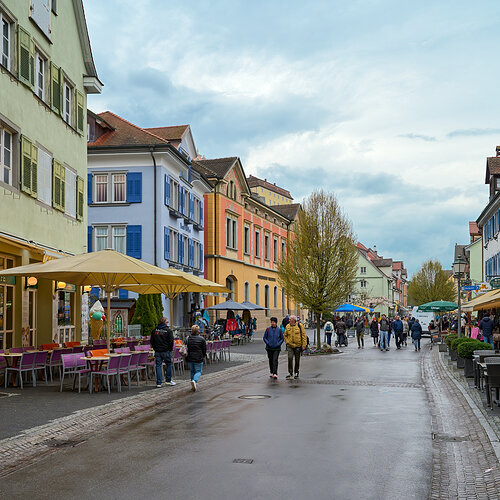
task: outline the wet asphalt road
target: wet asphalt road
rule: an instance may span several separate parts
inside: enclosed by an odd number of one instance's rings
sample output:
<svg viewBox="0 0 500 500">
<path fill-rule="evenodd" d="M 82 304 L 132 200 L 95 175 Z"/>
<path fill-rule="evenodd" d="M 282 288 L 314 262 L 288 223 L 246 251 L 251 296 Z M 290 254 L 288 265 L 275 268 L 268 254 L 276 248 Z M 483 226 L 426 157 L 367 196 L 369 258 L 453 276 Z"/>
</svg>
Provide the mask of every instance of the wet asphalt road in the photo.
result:
<svg viewBox="0 0 500 500">
<path fill-rule="evenodd" d="M 428 498 L 432 464 L 430 417 L 420 374 L 419 354 L 410 346 L 400 351 L 381 352 L 368 345 L 363 351 L 351 344 L 342 355 L 302 358 L 301 382 L 285 381 L 286 358 L 280 357 L 280 379 L 276 382 L 270 381 L 266 370 L 204 390 L 202 377 L 199 393 L 189 393 L 166 404 L 155 415 L 124 424 L 74 447 L 63 450 L 3 479 L 0 488 L 4 498 L 165 498 L 188 499 L 423 499 Z M 272 397 L 259 400 L 238 399 L 243 395 L 267 395 Z M 253 463 L 232 463 L 239 458 L 252 459 Z"/>
</svg>

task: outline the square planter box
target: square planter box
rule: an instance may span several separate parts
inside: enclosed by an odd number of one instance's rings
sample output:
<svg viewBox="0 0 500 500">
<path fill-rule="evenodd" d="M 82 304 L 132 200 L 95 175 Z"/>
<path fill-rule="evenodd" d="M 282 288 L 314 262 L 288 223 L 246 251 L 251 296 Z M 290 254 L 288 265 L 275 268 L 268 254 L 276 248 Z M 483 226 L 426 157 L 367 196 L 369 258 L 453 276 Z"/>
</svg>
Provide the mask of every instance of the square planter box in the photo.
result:
<svg viewBox="0 0 500 500">
<path fill-rule="evenodd" d="M 465 359 L 460 357 L 459 358 L 457 354 L 457 368 L 465 368 Z"/>
<path fill-rule="evenodd" d="M 453 350 L 450 349 L 450 354 L 452 362 L 453 361 L 457 361 L 458 357 L 457 352 Z"/>
<path fill-rule="evenodd" d="M 439 352 L 447 352 L 448 348 L 446 344 L 445 343 L 441 343 L 440 345 L 439 343 Z"/>
<path fill-rule="evenodd" d="M 472 378 L 474 377 L 473 364 L 473 360 L 471 359 L 465 359 L 464 374 L 465 377 L 468 378 Z"/>
</svg>

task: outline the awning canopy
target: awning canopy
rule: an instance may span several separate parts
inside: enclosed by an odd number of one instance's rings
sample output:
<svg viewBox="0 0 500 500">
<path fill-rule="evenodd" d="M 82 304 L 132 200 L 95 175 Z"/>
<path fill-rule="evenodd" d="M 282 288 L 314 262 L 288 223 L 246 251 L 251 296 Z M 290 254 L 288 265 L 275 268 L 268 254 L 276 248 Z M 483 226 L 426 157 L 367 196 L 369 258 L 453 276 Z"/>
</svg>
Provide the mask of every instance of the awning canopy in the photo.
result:
<svg viewBox="0 0 500 500">
<path fill-rule="evenodd" d="M 496 290 L 492 290 L 484 294 L 477 297 L 466 303 L 462 306 L 462 310 L 467 311 L 479 310 L 492 308 L 496 307 L 500 307 L 500 290 L 498 289 Z"/>
</svg>

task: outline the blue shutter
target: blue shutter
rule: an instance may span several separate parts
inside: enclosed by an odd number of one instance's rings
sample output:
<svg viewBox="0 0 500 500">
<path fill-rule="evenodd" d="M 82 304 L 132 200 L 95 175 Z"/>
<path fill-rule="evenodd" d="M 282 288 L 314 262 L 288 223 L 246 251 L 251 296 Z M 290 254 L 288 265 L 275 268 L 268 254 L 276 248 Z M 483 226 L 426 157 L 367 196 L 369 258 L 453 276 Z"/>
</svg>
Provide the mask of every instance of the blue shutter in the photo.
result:
<svg viewBox="0 0 500 500">
<path fill-rule="evenodd" d="M 92 173 L 88 173 L 88 187 L 87 185 L 88 193 L 88 205 L 92 204 Z"/>
<path fill-rule="evenodd" d="M 200 201 L 200 225 L 203 226 L 204 213 L 203 210 L 204 210 L 203 205 L 203 201 Z"/>
<path fill-rule="evenodd" d="M 126 255 L 139 259 L 143 258 L 142 257 L 142 225 L 128 225 L 126 232 Z"/>
<path fill-rule="evenodd" d="M 184 198 L 183 193 L 183 189 L 180 185 L 178 191 L 178 211 L 182 213 L 183 213 Z"/>
<path fill-rule="evenodd" d="M 189 202 L 190 204 L 189 209 L 189 218 L 192 220 L 194 220 L 194 196 L 190 193 L 189 198 Z"/>
<path fill-rule="evenodd" d="M 99 294 L 100 290 L 98 287 L 92 287 L 90 293 L 90 295 L 98 299 L 99 298 Z"/>
<path fill-rule="evenodd" d="M 188 239 L 188 247 L 189 257 L 189 261 L 188 265 L 191 267 L 194 267 L 194 242 L 192 239 Z"/>
<path fill-rule="evenodd" d="M 127 203 L 142 203 L 142 172 L 127 172 Z"/>
<path fill-rule="evenodd" d="M 92 234 L 93 229 L 92 226 L 88 226 L 88 247 L 87 251 L 88 253 L 92 252 Z"/>
<path fill-rule="evenodd" d="M 171 194 L 171 189 L 170 176 L 167 174 L 165 174 L 164 189 L 165 193 L 164 200 L 165 205 L 170 206 Z"/>
<path fill-rule="evenodd" d="M 128 292 L 127 290 L 119 289 L 119 298 L 122 299 L 127 299 L 128 297 Z"/>
<path fill-rule="evenodd" d="M 178 259 L 177 259 L 179 263 L 182 263 L 183 259 L 182 242 L 182 235 L 180 234 L 178 234 Z"/>
<path fill-rule="evenodd" d="M 164 259 L 166 260 L 170 260 L 170 232 L 169 228 L 165 227 L 164 228 Z"/>
<path fill-rule="evenodd" d="M 204 258 L 203 245 L 201 242 L 200 247 L 200 269 L 203 270 L 204 266 Z"/>
</svg>

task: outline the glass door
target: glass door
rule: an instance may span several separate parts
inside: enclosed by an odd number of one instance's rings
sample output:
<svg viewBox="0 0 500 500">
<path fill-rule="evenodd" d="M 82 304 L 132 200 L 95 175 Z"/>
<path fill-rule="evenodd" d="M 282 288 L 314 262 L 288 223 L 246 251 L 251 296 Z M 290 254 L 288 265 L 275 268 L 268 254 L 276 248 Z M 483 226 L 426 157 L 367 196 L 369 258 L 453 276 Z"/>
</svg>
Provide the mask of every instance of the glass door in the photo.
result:
<svg viewBox="0 0 500 500">
<path fill-rule="evenodd" d="M 37 290 L 29 290 L 29 326 L 28 345 L 37 347 L 37 313 L 36 315 L 37 307 Z"/>
<path fill-rule="evenodd" d="M 2 349 L 10 349 L 13 345 L 13 328 L 14 306 L 14 287 L 12 286 L 0 284 L 0 345 Z"/>
</svg>

